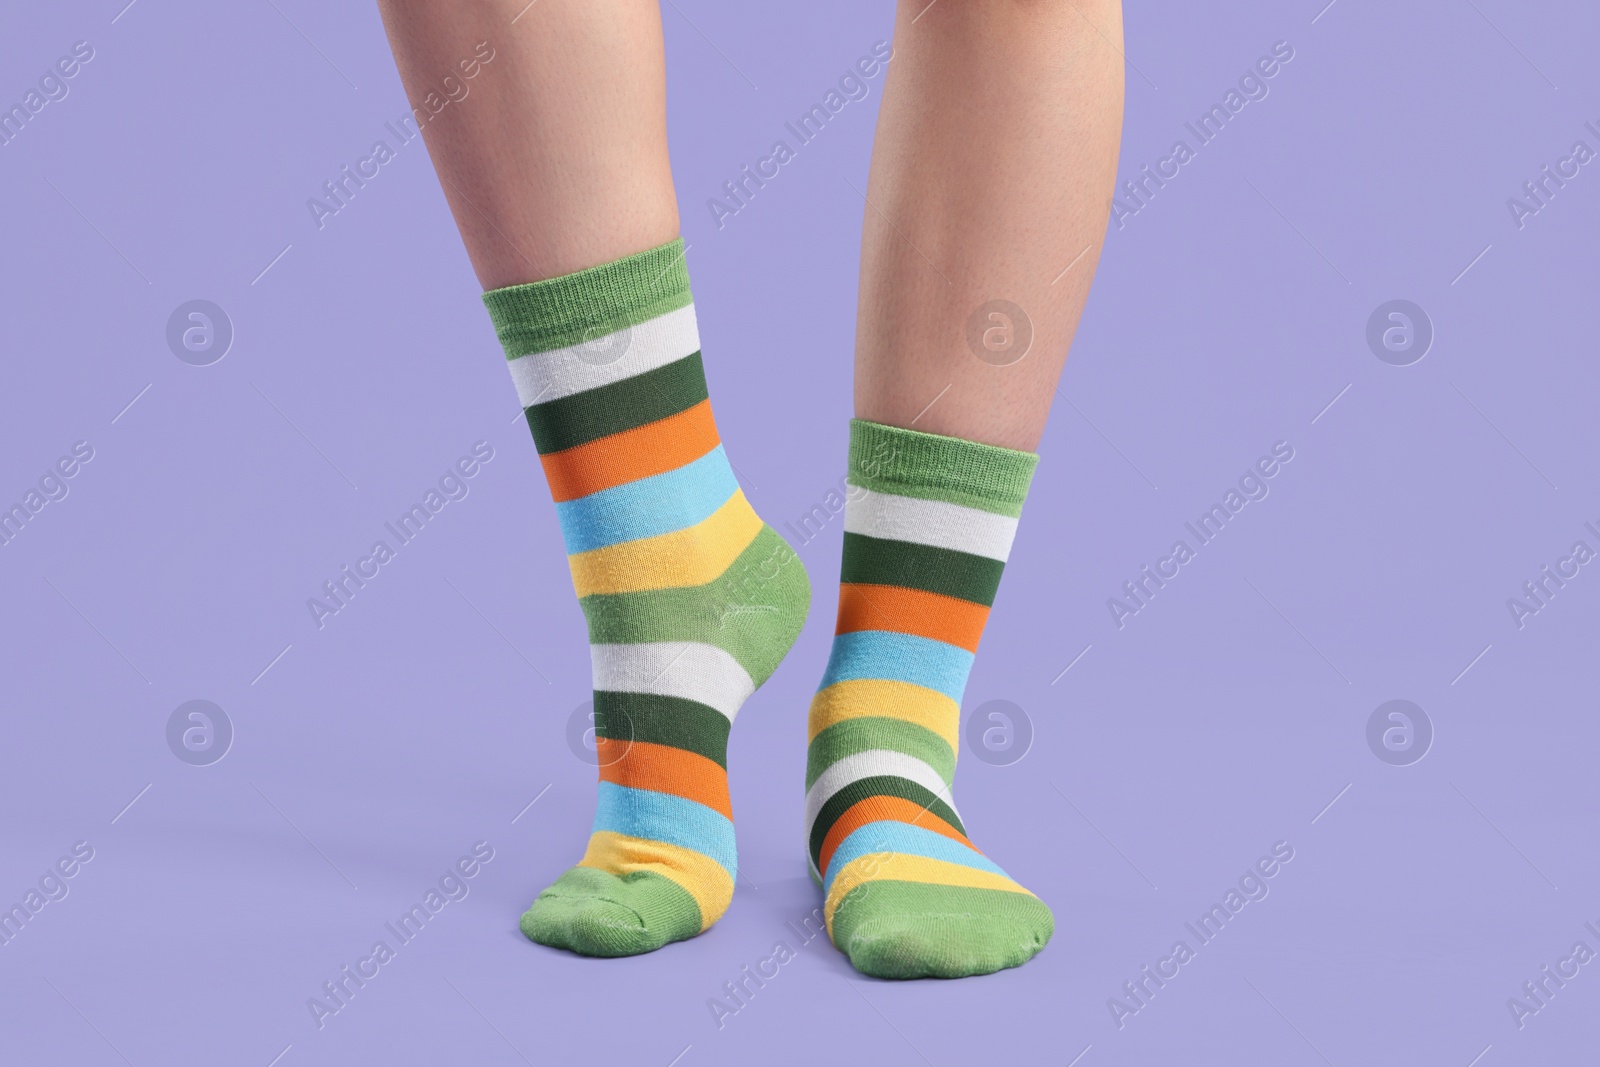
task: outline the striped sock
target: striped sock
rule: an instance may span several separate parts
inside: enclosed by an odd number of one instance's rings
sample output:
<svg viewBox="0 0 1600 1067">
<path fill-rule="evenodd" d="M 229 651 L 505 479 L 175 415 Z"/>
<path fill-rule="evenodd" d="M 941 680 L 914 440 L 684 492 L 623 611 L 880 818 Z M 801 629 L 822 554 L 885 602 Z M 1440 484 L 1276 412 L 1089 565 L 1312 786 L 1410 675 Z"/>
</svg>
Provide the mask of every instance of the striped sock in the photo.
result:
<svg viewBox="0 0 1600 1067">
<path fill-rule="evenodd" d="M 810 864 L 825 891 L 824 913 L 831 938 L 859 971 L 882 978 L 961 977 L 1021 965 L 1042 949 L 1054 930 L 1050 909 L 981 854 L 969 841 L 950 794 L 959 742 L 960 699 L 1010 548 L 1037 457 L 1032 454 L 857 420 L 851 423 L 849 478 L 838 621 L 829 664 L 809 710 L 806 815 Z"/>
<path fill-rule="evenodd" d="M 809 582 L 793 550 L 749 507 L 723 451 L 710 409 L 682 244 L 675 242 L 565 277 L 488 292 L 483 296 L 505 351 L 554 498 L 573 580 L 588 623 L 600 768 L 599 799 L 590 842 L 582 860 L 541 893 L 521 919 L 521 930 L 533 941 L 594 956 L 629 956 L 696 935 L 718 920 L 731 900 L 737 868 L 726 772 L 726 742 L 735 713 L 777 666 L 800 632 L 809 604 Z"/>
</svg>

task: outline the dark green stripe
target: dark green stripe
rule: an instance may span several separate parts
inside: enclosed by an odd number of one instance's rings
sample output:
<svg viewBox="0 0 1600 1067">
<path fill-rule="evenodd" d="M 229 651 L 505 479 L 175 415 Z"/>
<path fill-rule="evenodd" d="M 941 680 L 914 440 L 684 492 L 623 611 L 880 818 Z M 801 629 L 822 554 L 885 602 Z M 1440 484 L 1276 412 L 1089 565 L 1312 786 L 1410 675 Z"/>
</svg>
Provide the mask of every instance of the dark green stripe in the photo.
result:
<svg viewBox="0 0 1600 1067">
<path fill-rule="evenodd" d="M 933 793 L 915 782 L 892 774 L 861 779 L 844 787 L 824 804 L 811 830 L 809 844 L 811 861 L 820 868 L 820 850 L 829 830 L 844 812 L 861 800 L 874 796 L 892 796 L 906 799 L 926 809 L 929 816 L 935 816 L 965 835 L 965 830 L 956 813 Z"/>
<path fill-rule="evenodd" d="M 643 373 L 615 382 L 525 408 L 525 413 L 541 456 L 581 445 L 599 438 L 641 426 L 679 413 L 709 397 L 699 351 L 684 358 Z"/>
<path fill-rule="evenodd" d="M 726 770 L 726 752 L 731 723 L 720 711 L 695 701 L 663 695 L 605 691 L 595 691 L 594 696 L 596 737 L 665 745 L 696 753 L 714 761 Z"/>
<path fill-rule="evenodd" d="M 638 325 L 690 304 L 691 297 L 681 238 L 660 246 L 602 265 L 553 279 L 492 290 L 482 295 L 508 359 L 591 341 L 605 334 Z"/>
<path fill-rule="evenodd" d="M 772 674 L 799 632 L 809 604 L 810 589 L 804 568 L 792 548 L 767 525 L 718 579 L 704 585 L 615 594 L 593 594 L 580 600 L 588 622 L 590 644 L 630 644 L 652 642 L 691 641 L 712 645 L 730 653 L 759 686 Z"/>
<path fill-rule="evenodd" d="M 915 589 L 950 596 L 991 607 L 1004 569 L 1002 561 L 949 549 L 846 532 L 844 538 L 841 577 L 843 583 L 881 584 Z"/>
</svg>

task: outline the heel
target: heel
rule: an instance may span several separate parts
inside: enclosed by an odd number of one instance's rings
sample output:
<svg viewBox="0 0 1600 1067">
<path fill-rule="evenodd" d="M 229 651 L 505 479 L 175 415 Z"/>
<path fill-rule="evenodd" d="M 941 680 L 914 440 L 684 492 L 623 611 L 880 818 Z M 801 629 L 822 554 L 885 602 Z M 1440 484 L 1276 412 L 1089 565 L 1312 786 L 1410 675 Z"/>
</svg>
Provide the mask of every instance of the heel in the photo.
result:
<svg viewBox="0 0 1600 1067">
<path fill-rule="evenodd" d="M 711 606 L 723 638 L 743 649 L 756 687 L 764 683 L 795 643 L 810 611 L 811 587 L 805 568 L 791 545 L 768 524 L 762 530 L 726 573 L 713 584 Z"/>
</svg>

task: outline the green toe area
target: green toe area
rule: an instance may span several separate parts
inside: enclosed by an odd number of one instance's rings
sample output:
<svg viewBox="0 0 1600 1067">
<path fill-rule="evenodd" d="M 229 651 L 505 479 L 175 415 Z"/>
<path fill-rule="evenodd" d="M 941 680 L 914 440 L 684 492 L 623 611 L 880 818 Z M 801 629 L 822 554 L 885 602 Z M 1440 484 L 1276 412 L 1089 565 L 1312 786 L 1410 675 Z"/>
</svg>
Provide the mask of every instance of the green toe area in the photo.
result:
<svg viewBox="0 0 1600 1067">
<path fill-rule="evenodd" d="M 522 933 L 536 943 L 595 957 L 623 957 L 653 951 L 670 942 L 693 937 L 702 930 L 701 910 L 688 892 L 669 878 L 650 872 L 634 872 L 621 877 L 592 867 L 573 867 L 539 895 L 519 922 Z"/>
<path fill-rule="evenodd" d="M 832 919 L 832 941 L 861 973 L 884 979 L 955 978 L 986 974 L 1026 963 L 1046 945 L 1053 932 L 1053 917 L 1048 907 L 1031 895 L 1005 891 L 879 879 L 857 886 L 839 904 Z"/>
</svg>

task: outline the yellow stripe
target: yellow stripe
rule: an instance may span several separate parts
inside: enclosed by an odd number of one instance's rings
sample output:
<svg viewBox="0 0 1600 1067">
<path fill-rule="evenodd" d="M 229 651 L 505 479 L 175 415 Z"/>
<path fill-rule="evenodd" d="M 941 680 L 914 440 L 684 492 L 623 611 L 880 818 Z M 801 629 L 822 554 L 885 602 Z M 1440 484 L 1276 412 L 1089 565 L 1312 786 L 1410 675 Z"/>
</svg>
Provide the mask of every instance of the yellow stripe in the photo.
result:
<svg viewBox="0 0 1600 1067">
<path fill-rule="evenodd" d="M 892 718 L 922 726 L 945 740 L 954 752 L 959 751 L 959 730 L 960 710 L 956 702 L 942 693 L 907 682 L 873 679 L 858 679 L 838 682 L 816 693 L 812 701 L 808 723 L 808 743 L 826 728 L 846 720 L 872 716 Z"/>
<path fill-rule="evenodd" d="M 740 489 L 712 515 L 700 523 L 677 531 L 568 556 L 577 596 L 645 591 L 656 589 L 703 585 L 717 579 L 758 534 L 764 524 L 748 503 Z"/>
<path fill-rule="evenodd" d="M 702 930 L 708 927 L 726 911 L 734 891 L 733 880 L 718 862 L 696 851 L 663 842 L 637 838 L 610 831 L 597 831 L 592 834 L 580 866 L 596 868 L 620 876 L 639 871 L 647 871 L 666 877 L 684 888 L 696 901 L 702 917 Z"/>
<path fill-rule="evenodd" d="M 834 879 L 824 905 L 825 919 L 831 931 L 834 912 L 850 891 L 870 881 L 893 880 L 947 886 L 992 889 L 1034 895 L 1007 877 L 949 862 L 902 853 L 884 852 L 861 856 L 847 864 Z"/>
</svg>

